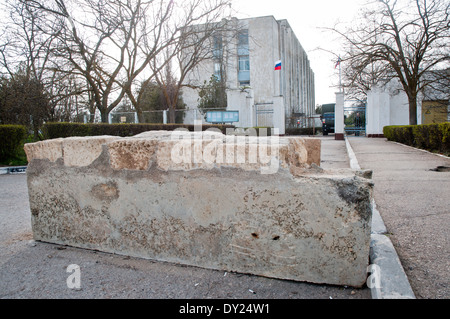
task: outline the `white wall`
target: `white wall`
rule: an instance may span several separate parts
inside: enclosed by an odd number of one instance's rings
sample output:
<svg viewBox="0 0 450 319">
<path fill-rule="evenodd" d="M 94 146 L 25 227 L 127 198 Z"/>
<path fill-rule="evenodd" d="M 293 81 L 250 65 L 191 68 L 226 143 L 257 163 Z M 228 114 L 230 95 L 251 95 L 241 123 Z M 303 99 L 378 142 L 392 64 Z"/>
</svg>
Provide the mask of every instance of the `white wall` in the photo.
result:
<svg viewBox="0 0 450 319">
<path fill-rule="evenodd" d="M 240 127 L 245 128 L 254 127 L 254 116 L 255 116 L 253 92 L 252 90 L 227 90 L 227 97 L 228 103 L 227 111 L 239 111 L 239 122 L 233 123 L 236 127 Z"/>
<path fill-rule="evenodd" d="M 279 129 L 279 134 L 284 136 L 285 132 L 285 111 L 284 113 L 285 107 L 285 103 L 284 98 L 283 96 L 273 97 L 274 114 L 273 112 L 273 124 L 274 128 Z"/>
<path fill-rule="evenodd" d="M 367 93 L 366 120 L 367 118 L 366 134 L 383 134 L 383 130 L 384 126 L 395 125 L 409 125 L 409 106 L 408 99 L 405 92 L 401 90 L 400 84 L 392 81 L 385 86 L 381 87 L 375 87 Z M 421 103 L 418 103 L 418 124 L 422 124 L 421 113 Z M 421 100 L 419 96 L 418 101 Z"/>
<path fill-rule="evenodd" d="M 248 128 L 257 126 L 256 119 L 256 113 L 254 96 L 254 92 L 250 88 L 245 90 L 227 90 L 228 107 L 227 108 L 228 111 L 239 111 L 239 122 L 233 124 L 237 127 Z M 278 96 L 276 97 L 272 97 L 273 105 L 273 127 L 278 129 L 279 135 L 284 135 L 285 131 L 284 96 Z"/>
<path fill-rule="evenodd" d="M 366 130 L 366 135 L 375 134 L 383 134 L 383 127 L 389 125 L 390 125 L 390 110 L 391 106 L 389 93 L 379 88 L 375 88 L 368 92 L 367 96 L 366 117 L 367 121 Z"/>
<path fill-rule="evenodd" d="M 335 118 L 335 134 L 344 134 L 344 93 L 338 92 L 340 93 L 336 93 Z"/>
<path fill-rule="evenodd" d="M 402 90 L 395 95 L 390 94 L 390 121 L 391 125 L 409 125 L 409 104 L 408 99 L 406 95 Z M 422 114 L 421 113 L 418 108 L 418 114 Z"/>
</svg>

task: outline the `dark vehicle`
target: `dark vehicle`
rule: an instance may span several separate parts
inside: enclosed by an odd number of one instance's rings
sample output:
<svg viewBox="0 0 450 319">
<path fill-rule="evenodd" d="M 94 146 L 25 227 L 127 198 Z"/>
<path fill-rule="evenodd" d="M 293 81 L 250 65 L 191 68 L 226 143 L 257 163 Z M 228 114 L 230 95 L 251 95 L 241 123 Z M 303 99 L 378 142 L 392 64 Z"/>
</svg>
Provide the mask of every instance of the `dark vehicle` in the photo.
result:
<svg viewBox="0 0 450 319">
<path fill-rule="evenodd" d="M 332 113 L 324 113 L 321 118 L 322 120 L 322 128 L 323 134 L 324 136 L 329 134 L 330 133 L 334 133 L 335 131 L 335 114 L 334 112 Z"/>
<path fill-rule="evenodd" d="M 331 103 L 327 104 L 323 104 L 321 113 L 322 113 L 321 117 L 323 134 L 325 136 L 329 134 L 330 133 L 334 133 L 335 131 L 335 103 Z"/>
</svg>

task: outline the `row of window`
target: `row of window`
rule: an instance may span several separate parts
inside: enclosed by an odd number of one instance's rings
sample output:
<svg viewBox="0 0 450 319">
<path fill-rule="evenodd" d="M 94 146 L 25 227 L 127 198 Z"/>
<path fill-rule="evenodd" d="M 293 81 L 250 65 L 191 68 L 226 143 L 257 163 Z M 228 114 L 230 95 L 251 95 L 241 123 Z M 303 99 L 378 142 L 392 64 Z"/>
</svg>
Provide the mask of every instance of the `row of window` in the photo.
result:
<svg viewBox="0 0 450 319">
<path fill-rule="evenodd" d="M 248 30 L 244 30 L 238 34 L 238 45 L 237 49 L 238 57 L 238 79 L 240 86 L 246 86 L 250 85 L 250 69 L 249 46 L 249 37 Z M 214 63 L 214 75 L 220 80 L 222 77 L 222 65 L 220 60 L 223 54 L 223 42 L 221 36 L 215 36 L 214 39 L 213 56 L 216 60 L 220 59 Z"/>
</svg>

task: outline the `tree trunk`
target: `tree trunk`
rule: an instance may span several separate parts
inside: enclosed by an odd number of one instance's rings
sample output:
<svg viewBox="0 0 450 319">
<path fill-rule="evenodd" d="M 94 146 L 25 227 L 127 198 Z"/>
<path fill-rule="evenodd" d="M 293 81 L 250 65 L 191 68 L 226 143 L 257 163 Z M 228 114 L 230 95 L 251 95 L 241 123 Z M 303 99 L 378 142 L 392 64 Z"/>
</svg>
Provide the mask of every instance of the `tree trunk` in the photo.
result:
<svg viewBox="0 0 450 319">
<path fill-rule="evenodd" d="M 417 117 L 417 96 L 413 97 L 408 97 L 409 105 L 409 124 L 412 125 L 416 125 L 418 124 Z"/>
<path fill-rule="evenodd" d="M 108 117 L 109 113 L 108 114 L 107 110 L 100 110 L 101 114 L 101 122 L 104 123 L 109 123 L 109 115 Z"/>
<path fill-rule="evenodd" d="M 144 115 L 141 109 L 139 107 L 139 109 L 135 107 L 135 111 L 136 111 L 139 123 L 145 123 Z"/>
<path fill-rule="evenodd" d="M 171 124 L 175 124 L 176 122 L 176 116 L 175 107 L 171 106 L 169 108 L 169 123 Z"/>
</svg>

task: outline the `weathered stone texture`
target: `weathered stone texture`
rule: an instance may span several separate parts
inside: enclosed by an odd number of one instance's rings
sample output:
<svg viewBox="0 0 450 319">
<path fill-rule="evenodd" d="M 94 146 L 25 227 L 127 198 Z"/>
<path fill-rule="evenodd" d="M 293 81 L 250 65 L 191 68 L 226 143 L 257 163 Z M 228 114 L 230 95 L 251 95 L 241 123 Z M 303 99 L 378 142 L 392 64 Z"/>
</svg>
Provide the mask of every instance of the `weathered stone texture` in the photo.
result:
<svg viewBox="0 0 450 319">
<path fill-rule="evenodd" d="M 320 141 L 297 138 L 281 138 L 277 145 L 269 144 L 269 150 L 255 161 L 250 159 L 261 141 L 257 138 L 238 144 L 235 139 L 221 135 L 202 134 L 203 140 L 187 139 L 191 135 L 186 133 L 183 138 L 172 140 L 167 132 L 152 132 L 129 138 L 93 138 L 49 141 L 28 145 L 26 149 L 30 163 L 27 171 L 33 231 L 36 240 L 207 268 L 248 273 L 276 278 L 360 287 L 365 283 L 369 255 L 372 182 L 348 170 L 331 172 L 313 168 L 320 164 Z M 70 144 L 72 156 L 80 158 L 80 163 L 54 151 Z M 188 145 L 192 147 L 191 160 L 196 156 L 203 158 L 195 163 L 183 163 Z M 241 163 L 226 163 L 227 148 Z M 75 147 L 93 151 L 90 156 L 75 153 Z M 277 171 L 260 169 L 272 167 L 275 161 L 278 165 Z"/>
</svg>

